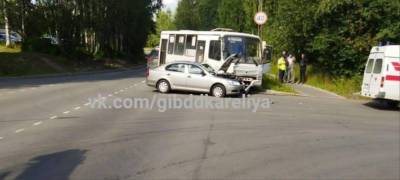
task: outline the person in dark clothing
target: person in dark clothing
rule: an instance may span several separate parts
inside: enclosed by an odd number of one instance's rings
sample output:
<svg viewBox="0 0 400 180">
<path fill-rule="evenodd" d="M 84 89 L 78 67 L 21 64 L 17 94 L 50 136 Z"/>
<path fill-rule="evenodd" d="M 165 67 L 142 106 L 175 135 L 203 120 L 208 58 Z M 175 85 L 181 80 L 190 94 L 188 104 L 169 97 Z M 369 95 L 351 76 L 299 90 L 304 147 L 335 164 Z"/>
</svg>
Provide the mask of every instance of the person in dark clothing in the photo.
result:
<svg viewBox="0 0 400 180">
<path fill-rule="evenodd" d="M 300 79 L 299 83 L 304 84 L 306 81 L 306 74 L 308 59 L 304 53 L 302 53 L 300 63 Z"/>
</svg>

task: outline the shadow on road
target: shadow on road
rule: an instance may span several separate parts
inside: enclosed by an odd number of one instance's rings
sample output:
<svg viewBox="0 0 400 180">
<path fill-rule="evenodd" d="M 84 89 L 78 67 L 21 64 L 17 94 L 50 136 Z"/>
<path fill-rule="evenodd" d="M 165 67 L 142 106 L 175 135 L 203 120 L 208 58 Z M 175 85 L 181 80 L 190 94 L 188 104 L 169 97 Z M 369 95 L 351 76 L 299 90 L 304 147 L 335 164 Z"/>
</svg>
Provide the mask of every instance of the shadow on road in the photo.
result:
<svg viewBox="0 0 400 180">
<path fill-rule="evenodd" d="M 372 102 L 365 103 L 364 105 L 370 108 L 377 109 L 375 110 L 391 111 L 400 111 L 400 107 L 398 105 L 397 107 L 392 105 L 387 104 L 375 101 L 370 101 Z"/>
<path fill-rule="evenodd" d="M 42 180 L 49 179 L 66 180 L 70 179 L 69 177 L 74 171 L 85 159 L 85 155 L 88 150 L 69 150 L 36 157 L 29 161 L 25 170 L 14 179 L 19 180 Z M 6 173 L 3 178 L 8 175 Z M 0 173 L 0 179 L 2 178 Z"/>
</svg>

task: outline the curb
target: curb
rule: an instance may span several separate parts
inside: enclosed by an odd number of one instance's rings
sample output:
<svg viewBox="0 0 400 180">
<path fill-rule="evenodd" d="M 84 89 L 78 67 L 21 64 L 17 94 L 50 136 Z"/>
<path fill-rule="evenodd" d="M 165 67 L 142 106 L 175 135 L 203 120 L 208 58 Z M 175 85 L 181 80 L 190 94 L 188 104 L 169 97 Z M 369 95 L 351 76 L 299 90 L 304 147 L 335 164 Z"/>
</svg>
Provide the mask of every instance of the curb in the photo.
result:
<svg viewBox="0 0 400 180">
<path fill-rule="evenodd" d="M 348 99 L 346 98 L 343 96 L 342 96 L 330 91 L 316 87 L 306 84 L 303 84 L 303 86 L 305 86 L 309 88 L 311 88 L 315 90 L 321 91 L 336 97 L 340 99 Z"/>
<path fill-rule="evenodd" d="M 37 79 L 46 78 L 65 77 L 71 77 L 83 75 L 92 75 L 106 73 L 123 72 L 133 70 L 137 70 L 146 67 L 146 65 L 145 64 L 141 64 L 136 66 L 128 68 L 124 68 L 109 70 L 90 71 L 86 72 L 68 73 L 50 74 L 39 75 L 25 76 L 4 77 L 0 77 L 0 81 L 14 80 L 21 79 Z"/>
<path fill-rule="evenodd" d="M 303 96 L 297 93 L 292 93 L 277 91 L 271 90 L 267 90 L 263 92 L 258 93 L 261 94 L 269 95 L 280 96 L 299 96 L 297 97 Z"/>
</svg>

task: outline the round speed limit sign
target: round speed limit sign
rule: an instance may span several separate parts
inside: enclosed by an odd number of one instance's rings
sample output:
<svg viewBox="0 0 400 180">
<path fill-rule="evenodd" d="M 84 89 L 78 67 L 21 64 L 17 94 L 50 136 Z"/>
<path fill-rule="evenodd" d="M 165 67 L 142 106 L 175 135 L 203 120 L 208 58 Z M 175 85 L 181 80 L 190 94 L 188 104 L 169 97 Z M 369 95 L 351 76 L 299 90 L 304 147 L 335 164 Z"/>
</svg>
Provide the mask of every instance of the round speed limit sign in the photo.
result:
<svg viewBox="0 0 400 180">
<path fill-rule="evenodd" d="M 255 23 L 259 25 L 263 25 L 267 22 L 268 18 L 267 14 L 264 12 L 260 12 L 256 13 L 256 14 L 254 18 Z"/>
</svg>

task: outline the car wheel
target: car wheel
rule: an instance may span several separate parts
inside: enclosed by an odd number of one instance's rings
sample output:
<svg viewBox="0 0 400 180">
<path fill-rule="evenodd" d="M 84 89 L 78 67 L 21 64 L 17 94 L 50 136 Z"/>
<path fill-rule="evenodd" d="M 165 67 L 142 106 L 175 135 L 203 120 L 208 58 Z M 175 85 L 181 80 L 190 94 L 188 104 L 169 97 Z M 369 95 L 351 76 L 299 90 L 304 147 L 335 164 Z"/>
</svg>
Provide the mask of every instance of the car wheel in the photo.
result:
<svg viewBox="0 0 400 180">
<path fill-rule="evenodd" d="M 214 85 L 211 91 L 211 94 L 216 97 L 220 98 L 225 96 L 226 94 L 226 90 L 224 86 L 222 85 L 221 85 L 217 84 L 219 85 Z"/>
<path fill-rule="evenodd" d="M 157 84 L 157 88 L 159 92 L 164 93 L 168 93 L 170 90 L 171 89 L 170 86 L 169 82 L 166 80 L 160 80 Z"/>
</svg>

